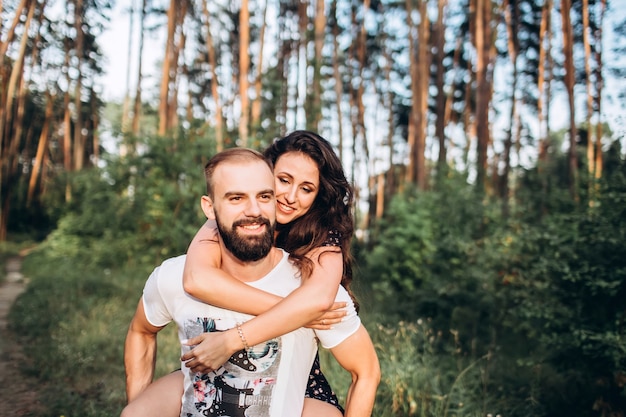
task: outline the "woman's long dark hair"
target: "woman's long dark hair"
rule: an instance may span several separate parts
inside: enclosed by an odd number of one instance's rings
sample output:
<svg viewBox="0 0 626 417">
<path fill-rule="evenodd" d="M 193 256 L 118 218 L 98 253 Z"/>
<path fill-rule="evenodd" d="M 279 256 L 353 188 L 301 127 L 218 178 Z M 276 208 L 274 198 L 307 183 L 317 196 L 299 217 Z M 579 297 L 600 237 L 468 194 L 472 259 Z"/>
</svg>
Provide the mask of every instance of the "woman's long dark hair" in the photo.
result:
<svg viewBox="0 0 626 417">
<path fill-rule="evenodd" d="M 354 233 L 354 220 L 353 213 L 354 193 L 353 188 L 346 178 L 341 162 L 328 141 L 317 134 L 312 132 L 299 130 L 277 140 L 265 150 L 264 154 L 274 165 L 281 155 L 291 152 L 300 153 L 309 157 L 317 164 L 319 171 L 319 190 L 311 208 L 302 216 L 285 225 L 278 224 L 276 245 L 286 250 L 300 267 L 305 278 L 311 274 L 312 265 L 305 256 L 308 252 L 327 243 L 330 236 L 336 236 L 343 256 L 343 275 L 341 283 L 359 307 L 351 291 L 352 271 L 351 241 Z"/>
</svg>

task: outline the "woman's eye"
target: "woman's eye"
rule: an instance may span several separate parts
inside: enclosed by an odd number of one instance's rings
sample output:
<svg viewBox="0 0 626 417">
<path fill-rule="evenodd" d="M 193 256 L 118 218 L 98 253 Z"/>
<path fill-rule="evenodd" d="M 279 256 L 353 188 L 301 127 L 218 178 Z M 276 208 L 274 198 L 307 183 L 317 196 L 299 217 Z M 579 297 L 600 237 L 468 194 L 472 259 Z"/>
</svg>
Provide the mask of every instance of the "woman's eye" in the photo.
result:
<svg viewBox="0 0 626 417">
<path fill-rule="evenodd" d="M 288 184 L 290 182 L 285 178 L 279 178 L 279 181 L 284 184 Z"/>
</svg>

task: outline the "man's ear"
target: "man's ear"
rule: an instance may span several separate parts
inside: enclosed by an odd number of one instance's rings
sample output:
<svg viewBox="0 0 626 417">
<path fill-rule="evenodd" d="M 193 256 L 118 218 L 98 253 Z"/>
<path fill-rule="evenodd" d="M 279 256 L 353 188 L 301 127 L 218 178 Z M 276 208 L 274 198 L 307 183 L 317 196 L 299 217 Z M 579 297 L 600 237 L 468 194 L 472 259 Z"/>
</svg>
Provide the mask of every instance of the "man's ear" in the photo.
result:
<svg viewBox="0 0 626 417">
<path fill-rule="evenodd" d="M 210 197 L 203 195 L 201 198 L 201 207 L 206 217 L 211 220 L 215 220 L 214 208 L 213 203 Z"/>
</svg>

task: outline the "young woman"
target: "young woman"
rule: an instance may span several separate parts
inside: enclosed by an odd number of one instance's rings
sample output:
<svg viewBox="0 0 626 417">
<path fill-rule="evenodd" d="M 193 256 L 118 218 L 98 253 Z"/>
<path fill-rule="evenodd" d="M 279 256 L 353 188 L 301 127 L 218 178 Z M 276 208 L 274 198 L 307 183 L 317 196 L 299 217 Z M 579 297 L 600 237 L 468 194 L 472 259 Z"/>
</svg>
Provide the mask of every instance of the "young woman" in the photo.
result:
<svg viewBox="0 0 626 417">
<path fill-rule="evenodd" d="M 216 242 L 217 234 L 213 225 L 208 224 L 199 231 L 189 247 L 184 279 L 186 291 L 209 304 L 258 316 L 240 326 L 250 346 L 308 325 L 321 331 L 340 321 L 345 312 L 336 308 L 341 306 L 333 303 L 340 283 L 349 291 L 352 277 L 350 246 L 354 225 L 352 214 L 353 191 L 345 176 L 340 162 L 329 143 L 317 134 L 304 131 L 297 131 L 271 144 L 264 154 L 273 162 L 276 181 L 277 217 L 276 245 L 286 250 L 302 270 L 302 285 L 285 299 L 254 289 L 220 270 L 219 248 Z M 346 404 L 346 415 L 362 416 L 370 415 L 379 378 L 378 360 L 366 330 L 361 325 L 355 334 L 330 350 L 334 356 L 354 376 Z M 235 331 L 205 334 L 188 342 L 196 347 L 181 358 L 193 371 L 204 372 L 217 368 L 241 347 L 240 335 Z M 320 369 L 316 358 L 309 380 L 303 416 L 341 416 L 343 411 Z M 153 401 L 160 404 L 182 392 L 182 376 L 178 371 L 152 384 L 141 396 L 141 402 L 134 401 L 129 405 L 136 412 L 122 415 L 143 415 L 138 406 Z M 172 409 L 175 416 L 180 409 L 180 402 L 176 401 Z M 165 415 L 165 408 L 159 407 L 160 414 Z"/>
</svg>

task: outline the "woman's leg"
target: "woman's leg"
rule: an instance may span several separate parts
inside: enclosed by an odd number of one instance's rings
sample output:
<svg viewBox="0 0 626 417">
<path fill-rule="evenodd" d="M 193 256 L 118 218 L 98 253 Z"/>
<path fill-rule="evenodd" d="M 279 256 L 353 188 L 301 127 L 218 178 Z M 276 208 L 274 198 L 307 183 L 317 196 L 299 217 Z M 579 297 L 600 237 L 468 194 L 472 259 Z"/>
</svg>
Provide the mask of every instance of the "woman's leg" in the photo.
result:
<svg viewBox="0 0 626 417">
<path fill-rule="evenodd" d="M 305 398 L 303 410 L 302 417 L 342 417 L 343 415 L 339 409 L 333 405 L 327 402 L 311 398 Z"/>
<path fill-rule="evenodd" d="M 152 417 L 156 416 L 165 417 L 179 417 L 180 415 L 184 381 L 182 372 L 178 370 L 156 380 L 152 383 L 137 397 L 122 410 L 121 417 Z"/>
<path fill-rule="evenodd" d="M 308 380 L 302 417 L 313 417 L 317 416 L 330 417 L 343 417 L 343 409 L 339 403 L 338 399 L 320 368 L 320 363 L 319 354 L 316 354 Z"/>
</svg>

